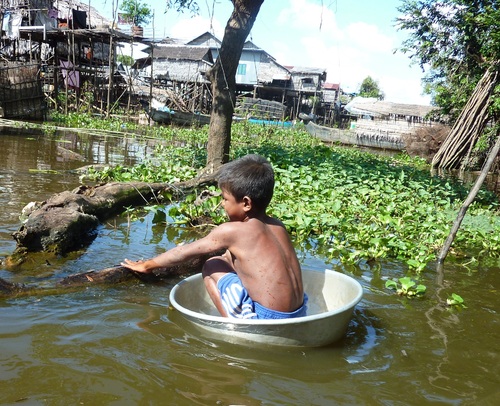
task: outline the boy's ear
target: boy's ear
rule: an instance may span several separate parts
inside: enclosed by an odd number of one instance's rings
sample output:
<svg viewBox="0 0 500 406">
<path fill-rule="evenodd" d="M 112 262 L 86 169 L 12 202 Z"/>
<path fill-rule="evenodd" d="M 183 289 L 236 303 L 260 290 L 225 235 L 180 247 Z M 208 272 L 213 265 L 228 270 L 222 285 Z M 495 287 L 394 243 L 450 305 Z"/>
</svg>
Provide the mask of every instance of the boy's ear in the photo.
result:
<svg viewBox="0 0 500 406">
<path fill-rule="evenodd" d="M 246 196 L 244 196 L 242 200 L 243 204 L 243 210 L 245 211 L 249 211 L 251 210 L 253 205 L 252 206 L 252 201 L 250 197 Z"/>
</svg>

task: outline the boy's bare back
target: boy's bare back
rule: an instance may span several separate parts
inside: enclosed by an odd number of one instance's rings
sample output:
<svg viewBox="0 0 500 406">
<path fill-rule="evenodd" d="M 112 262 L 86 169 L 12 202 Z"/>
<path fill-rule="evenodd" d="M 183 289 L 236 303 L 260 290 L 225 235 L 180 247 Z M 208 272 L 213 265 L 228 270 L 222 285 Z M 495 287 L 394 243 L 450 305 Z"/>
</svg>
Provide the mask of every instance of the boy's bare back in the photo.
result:
<svg viewBox="0 0 500 406">
<path fill-rule="evenodd" d="M 251 218 L 244 222 L 232 222 L 223 224 L 219 226 L 222 232 L 227 232 L 231 239 L 231 243 L 227 247 L 231 257 L 232 265 L 253 300 L 270 309 L 285 312 L 292 312 L 301 306 L 304 300 L 300 265 L 289 237 L 282 223 L 266 215 L 263 219 Z"/>
</svg>

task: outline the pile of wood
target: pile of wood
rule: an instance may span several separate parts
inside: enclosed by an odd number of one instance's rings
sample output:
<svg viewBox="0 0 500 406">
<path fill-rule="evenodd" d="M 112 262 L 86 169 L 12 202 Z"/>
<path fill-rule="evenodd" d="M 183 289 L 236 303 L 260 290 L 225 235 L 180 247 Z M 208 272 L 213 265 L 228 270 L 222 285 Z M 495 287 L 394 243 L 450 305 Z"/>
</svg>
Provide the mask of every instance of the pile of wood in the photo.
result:
<svg viewBox="0 0 500 406">
<path fill-rule="evenodd" d="M 489 108 L 493 100 L 491 96 L 499 80 L 498 63 L 494 67 L 486 72 L 476 86 L 474 91 L 451 130 L 443 144 L 432 160 L 432 166 L 443 169 L 466 169 L 471 159 L 473 153 L 473 149 L 479 138 L 483 133 L 489 119 Z"/>
<path fill-rule="evenodd" d="M 42 86 L 39 74 L 39 65 L 36 63 L 28 64 L 24 62 L 3 62 L 0 68 L 0 106 L 3 110 L 3 116 L 7 118 L 38 120 L 42 120 L 46 110 L 45 105 L 45 97 L 42 90 Z"/>
<path fill-rule="evenodd" d="M 237 98 L 235 109 L 235 114 L 241 117 L 250 118 L 250 117 L 254 118 L 272 120 L 283 120 L 285 116 L 286 106 L 279 102 L 262 99 L 246 97 Z"/>
<path fill-rule="evenodd" d="M 208 85 L 188 85 L 176 88 L 168 87 L 151 87 L 144 85 L 133 85 L 132 92 L 141 99 L 149 99 L 150 96 L 157 101 L 171 110 L 185 112 L 196 112 L 209 115 L 212 101 L 212 97 Z"/>
<path fill-rule="evenodd" d="M 450 127 L 440 124 L 434 124 L 436 125 L 418 128 L 413 132 L 401 136 L 404 142 L 406 152 L 411 156 L 418 156 L 424 158 L 430 163 L 450 131 Z"/>
</svg>

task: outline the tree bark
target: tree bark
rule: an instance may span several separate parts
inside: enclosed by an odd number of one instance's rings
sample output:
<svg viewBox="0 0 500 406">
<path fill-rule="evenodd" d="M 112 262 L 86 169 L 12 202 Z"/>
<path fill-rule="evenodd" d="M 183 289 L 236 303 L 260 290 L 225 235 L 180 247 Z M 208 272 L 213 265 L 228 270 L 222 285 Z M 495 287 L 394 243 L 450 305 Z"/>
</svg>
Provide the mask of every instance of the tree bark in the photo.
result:
<svg viewBox="0 0 500 406">
<path fill-rule="evenodd" d="M 134 183 L 110 183 L 93 187 L 81 186 L 72 191 L 65 191 L 52 196 L 47 201 L 36 204 L 24 224 L 12 235 L 17 243 L 15 253 L 7 258 L 6 265 L 11 266 L 23 262 L 27 253 L 44 251 L 60 255 L 83 247 L 92 241 L 95 236 L 94 230 L 102 221 L 121 211 L 126 207 L 136 205 L 145 205 L 152 201 L 160 201 L 160 192 L 173 187 L 167 184 L 150 184 L 143 182 Z"/>
<path fill-rule="evenodd" d="M 143 282 L 150 283 L 157 283 L 182 275 L 199 273 L 207 259 L 214 255 L 219 255 L 223 253 L 221 252 L 211 254 L 196 258 L 179 265 L 167 268 L 159 268 L 150 274 L 143 274 L 131 271 L 127 268 L 120 266 L 115 266 L 99 270 L 90 270 L 86 272 L 71 275 L 55 283 L 55 286 L 41 288 L 36 286 L 13 283 L 0 278 L 0 298 L 12 297 L 31 296 L 52 295 L 72 292 L 92 286 L 101 285 L 114 285 L 133 281 L 138 279 Z"/>
<path fill-rule="evenodd" d="M 221 165 L 228 162 L 231 137 L 231 127 L 235 104 L 236 74 L 245 41 L 252 28 L 261 6 L 264 0 L 232 0 L 234 8 L 226 26 L 218 57 L 213 67 L 207 72 L 207 76 L 211 83 L 213 98 L 207 150 L 207 162 L 205 171 L 211 173 L 218 169 Z"/>
</svg>

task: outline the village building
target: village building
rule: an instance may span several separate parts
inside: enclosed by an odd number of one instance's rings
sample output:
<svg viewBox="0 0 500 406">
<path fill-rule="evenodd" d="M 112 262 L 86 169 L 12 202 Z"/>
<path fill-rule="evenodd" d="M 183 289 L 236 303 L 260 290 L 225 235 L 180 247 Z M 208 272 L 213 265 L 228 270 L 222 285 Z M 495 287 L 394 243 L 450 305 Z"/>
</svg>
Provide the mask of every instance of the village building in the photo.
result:
<svg viewBox="0 0 500 406">
<path fill-rule="evenodd" d="M 111 105 L 138 108 L 154 101 L 174 110 L 209 114 L 211 108 L 211 89 L 206 74 L 218 58 L 221 40 L 208 32 L 186 42 L 169 38 L 156 41 L 128 34 L 118 29 L 87 3 L 69 0 L 0 0 L 0 17 L 2 24 L 0 40 L 0 115 L 8 118 L 44 120 L 48 105 L 66 112 L 88 103 L 107 115 Z M 327 69 L 319 68 L 282 65 L 272 56 L 251 41 L 244 44 L 236 74 L 236 114 L 243 118 L 260 118 L 268 120 L 290 121 L 299 119 L 343 127 L 351 121 L 363 117 L 387 120 L 388 117 L 413 123 L 422 122 L 428 110 L 418 106 L 377 103 L 367 114 L 368 104 L 364 105 L 365 110 L 362 114 L 346 110 L 341 100 L 342 91 L 339 84 L 326 84 Z M 146 47 L 146 57 L 136 59 L 132 66 L 127 66 L 120 57 L 125 45 Z"/>
<path fill-rule="evenodd" d="M 115 102 L 123 93 L 123 89 L 114 82 L 122 78 L 114 72 L 117 42 L 129 42 L 135 40 L 131 36 L 112 28 L 110 22 L 104 18 L 88 3 L 66 0 L 0 0 L 0 18 L 3 25 L 0 40 L 0 84 L 0 110 L 3 116 L 10 118 L 39 120 L 44 118 L 49 102 L 56 108 L 60 103 L 67 112 L 68 105 L 79 106 L 85 93 L 92 94 L 89 98 L 105 112 L 109 104 Z"/>
<path fill-rule="evenodd" d="M 301 112 L 310 113 L 322 99 L 322 87 L 326 78 L 326 73 L 324 69 L 298 67 L 286 67 L 278 63 L 273 57 L 249 40 L 244 45 L 237 70 L 236 77 L 237 112 L 243 116 L 259 115 L 278 120 L 295 119 Z M 165 91 L 152 90 L 151 96 L 170 104 L 171 108 L 180 103 L 171 99 L 174 93 L 178 95 L 181 83 L 184 91 L 178 98 L 186 99 L 186 91 L 191 99 L 198 98 L 198 102 L 192 102 L 190 106 L 203 113 L 208 113 L 210 105 L 207 101 L 207 94 L 210 90 L 205 74 L 219 56 L 221 41 L 211 33 L 207 32 L 183 44 L 171 39 L 152 44 L 148 51 L 149 57 L 138 60 L 133 66 L 141 71 L 136 77 L 151 77 L 155 87 L 164 87 Z M 139 91 L 144 95 L 144 87 Z"/>
<path fill-rule="evenodd" d="M 343 117 L 341 115 L 341 100 L 340 102 L 341 91 L 340 84 L 334 83 L 324 83 L 323 88 L 323 97 L 322 102 L 318 108 L 317 114 L 323 117 L 323 125 L 332 125 L 336 123 L 340 124 Z"/>
</svg>

